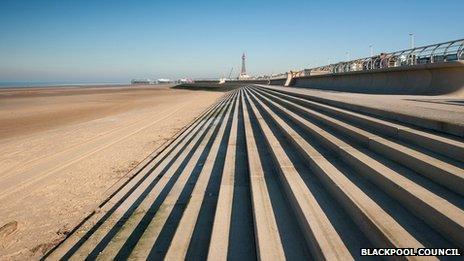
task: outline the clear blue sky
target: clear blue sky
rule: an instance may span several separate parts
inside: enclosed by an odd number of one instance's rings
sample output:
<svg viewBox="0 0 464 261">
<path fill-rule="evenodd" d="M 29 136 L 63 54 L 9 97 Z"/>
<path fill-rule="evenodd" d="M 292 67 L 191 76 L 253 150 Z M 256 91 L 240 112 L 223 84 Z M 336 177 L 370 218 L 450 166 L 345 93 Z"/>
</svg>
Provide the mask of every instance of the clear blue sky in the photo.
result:
<svg viewBox="0 0 464 261">
<path fill-rule="evenodd" d="M 95 0 L 84 1 L 58 0 L 54 1 L 40 0 L 0 0 L 0 81 L 127 81 L 132 78 L 215 77 L 226 76 L 232 66 L 237 74 L 242 52 L 246 51 L 248 58 L 247 71 L 251 74 L 274 73 L 311 67 L 345 59 L 348 50 L 352 58 L 368 56 L 369 44 L 373 44 L 375 52 L 405 49 L 410 45 L 408 33 L 413 32 L 416 37 L 416 46 L 464 38 L 463 14 L 464 0 L 418 1 L 397 0 L 383 1 L 166 1 L 112 1 Z"/>
</svg>

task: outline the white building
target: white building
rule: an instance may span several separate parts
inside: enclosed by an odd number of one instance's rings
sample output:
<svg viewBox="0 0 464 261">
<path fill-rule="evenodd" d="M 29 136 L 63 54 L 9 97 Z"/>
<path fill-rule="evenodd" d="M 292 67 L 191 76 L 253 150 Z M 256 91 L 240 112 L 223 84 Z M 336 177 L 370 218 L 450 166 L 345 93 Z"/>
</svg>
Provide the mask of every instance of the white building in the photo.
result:
<svg viewBox="0 0 464 261">
<path fill-rule="evenodd" d="M 131 82 L 131 84 L 136 85 L 146 85 L 151 84 L 151 83 L 150 79 L 132 79 Z"/>
</svg>

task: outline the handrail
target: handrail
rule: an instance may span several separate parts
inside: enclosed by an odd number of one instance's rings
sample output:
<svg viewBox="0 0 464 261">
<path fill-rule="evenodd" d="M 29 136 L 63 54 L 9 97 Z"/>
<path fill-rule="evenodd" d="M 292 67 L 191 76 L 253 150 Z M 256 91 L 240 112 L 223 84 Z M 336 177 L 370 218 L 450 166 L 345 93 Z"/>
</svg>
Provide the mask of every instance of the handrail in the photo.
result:
<svg viewBox="0 0 464 261">
<path fill-rule="evenodd" d="M 370 70 L 387 68 L 405 66 L 411 66 L 419 64 L 441 63 L 451 61 L 464 60 L 464 39 L 460 39 L 441 43 L 423 46 L 387 53 L 381 53 L 377 55 L 353 60 L 340 62 L 303 70 L 292 74 L 298 76 L 325 73 L 331 74 Z M 288 72 L 267 76 L 267 75 L 256 77 L 263 79 L 281 79 L 287 77 Z"/>
</svg>

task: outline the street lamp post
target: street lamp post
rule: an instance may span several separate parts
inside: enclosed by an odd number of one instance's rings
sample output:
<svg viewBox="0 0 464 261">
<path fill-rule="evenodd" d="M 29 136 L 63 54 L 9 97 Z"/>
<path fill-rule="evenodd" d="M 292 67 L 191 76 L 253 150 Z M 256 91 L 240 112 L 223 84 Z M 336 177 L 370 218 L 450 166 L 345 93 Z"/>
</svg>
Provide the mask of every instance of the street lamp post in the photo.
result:
<svg viewBox="0 0 464 261">
<path fill-rule="evenodd" d="M 415 44 L 414 41 L 414 34 L 413 33 L 409 33 L 410 39 L 411 49 L 413 49 Z"/>
<path fill-rule="evenodd" d="M 369 45 L 370 49 L 370 56 L 373 57 L 374 56 L 373 51 L 373 45 Z"/>
<path fill-rule="evenodd" d="M 350 52 L 348 51 L 346 52 L 347 58 L 347 62 L 344 66 L 344 70 L 347 71 L 351 71 L 350 58 Z"/>
</svg>

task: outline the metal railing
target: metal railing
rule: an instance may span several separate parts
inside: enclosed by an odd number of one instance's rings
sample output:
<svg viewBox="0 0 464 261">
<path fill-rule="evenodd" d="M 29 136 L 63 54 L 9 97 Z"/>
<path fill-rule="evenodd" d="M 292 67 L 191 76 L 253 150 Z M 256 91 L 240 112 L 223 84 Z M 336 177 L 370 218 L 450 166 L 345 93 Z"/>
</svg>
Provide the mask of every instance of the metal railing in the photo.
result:
<svg viewBox="0 0 464 261">
<path fill-rule="evenodd" d="M 412 66 L 421 64 L 442 63 L 452 61 L 464 60 L 464 39 L 461 39 L 437 44 L 424 46 L 388 53 L 382 53 L 375 56 L 357 59 L 349 61 L 341 62 L 303 70 L 296 72 L 289 72 L 297 76 L 304 76 L 326 74 L 331 74 L 370 70 L 397 67 L 406 66 Z M 272 79 L 279 79 L 286 78 L 288 73 L 282 73 L 269 76 L 263 76 Z"/>
<path fill-rule="evenodd" d="M 269 79 L 278 79 L 287 78 L 287 73 L 282 73 L 278 74 L 274 74 L 270 76 L 269 75 Z"/>
<path fill-rule="evenodd" d="M 320 71 L 325 71 L 329 73 L 339 73 L 377 69 L 405 66 L 409 66 L 421 64 L 439 63 L 453 61 L 464 60 L 464 39 L 460 39 L 452 41 L 436 44 L 418 47 L 410 49 L 388 53 L 382 53 L 378 55 L 349 61 L 336 63 L 307 70 L 305 74 Z"/>
</svg>

